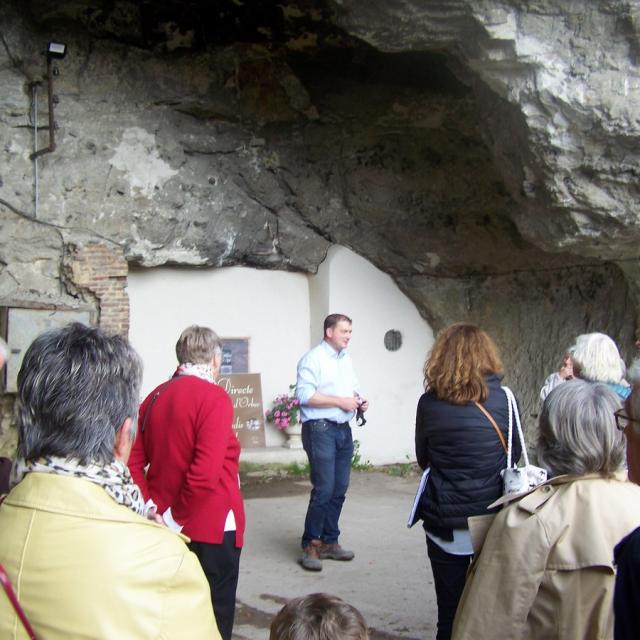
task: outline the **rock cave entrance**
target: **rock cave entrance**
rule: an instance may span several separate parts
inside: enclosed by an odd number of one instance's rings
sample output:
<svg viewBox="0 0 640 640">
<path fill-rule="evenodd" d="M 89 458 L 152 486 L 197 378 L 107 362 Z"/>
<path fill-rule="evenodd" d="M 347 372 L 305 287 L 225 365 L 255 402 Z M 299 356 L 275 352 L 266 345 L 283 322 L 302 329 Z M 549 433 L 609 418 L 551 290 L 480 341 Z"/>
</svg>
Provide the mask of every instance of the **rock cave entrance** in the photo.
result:
<svg viewBox="0 0 640 640">
<path fill-rule="evenodd" d="M 573 46 L 573 74 L 590 53 L 586 22 L 577 23 L 579 15 L 589 15 L 591 32 L 611 34 L 611 56 L 618 54 L 619 16 L 580 6 L 562 17 L 542 12 L 533 20 L 514 3 L 485 15 L 464 1 L 457 12 L 437 11 L 416 0 L 388 7 L 386 3 L 324 2 L 244 2 L 63 0 L 59 3 L 9 0 L 0 19 L 3 128 L 6 140 L 0 161 L 0 211 L 6 236 L 0 273 L 0 294 L 6 304 L 43 300 L 72 304 L 96 301 L 67 279 L 61 264 L 70 247 L 96 242 L 119 248 L 130 265 L 246 266 L 314 272 L 333 243 L 349 247 L 391 276 L 435 329 L 455 320 L 476 320 L 496 338 L 502 348 L 509 384 L 519 392 L 528 414 L 535 412 L 537 388 L 575 334 L 603 330 L 616 338 L 626 356 L 632 347 L 637 260 L 629 241 L 617 252 L 623 217 L 617 213 L 635 192 L 622 163 L 615 174 L 607 168 L 621 157 L 608 142 L 594 114 L 583 115 L 559 92 L 571 89 L 571 78 L 539 91 L 545 65 L 562 46 Z M 64 34 L 70 52 L 56 79 L 58 150 L 40 161 L 41 213 L 33 219 L 30 87 L 43 76 L 43 44 Z M 611 218 L 603 212 L 601 190 L 611 194 Z M 611 138 L 630 149 L 614 121 Z M 535 51 L 521 57 L 524 37 L 528 46 Z"/>
</svg>

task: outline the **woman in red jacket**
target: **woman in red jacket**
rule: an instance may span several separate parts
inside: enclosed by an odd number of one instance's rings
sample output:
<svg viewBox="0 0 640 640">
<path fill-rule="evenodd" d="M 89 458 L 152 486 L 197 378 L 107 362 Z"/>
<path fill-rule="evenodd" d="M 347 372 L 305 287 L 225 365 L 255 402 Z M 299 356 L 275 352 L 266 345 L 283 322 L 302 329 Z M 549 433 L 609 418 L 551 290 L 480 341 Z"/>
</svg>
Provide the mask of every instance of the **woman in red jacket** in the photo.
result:
<svg viewBox="0 0 640 640">
<path fill-rule="evenodd" d="M 221 364 L 222 343 L 215 332 L 208 328 L 193 325 L 184 330 L 175 346 L 179 365 L 172 378 L 152 391 L 141 405 L 139 415 L 139 433 L 128 461 L 132 476 L 143 492 L 149 508 L 156 509 L 167 525 L 191 538 L 190 548 L 198 557 L 211 587 L 213 608 L 222 639 L 230 640 L 233 626 L 240 554 L 245 524 L 245 515 L 238 479 L 240 444 L 232 429 L 233 408 L 229 395 L 214 382 Z"/>
</svg>

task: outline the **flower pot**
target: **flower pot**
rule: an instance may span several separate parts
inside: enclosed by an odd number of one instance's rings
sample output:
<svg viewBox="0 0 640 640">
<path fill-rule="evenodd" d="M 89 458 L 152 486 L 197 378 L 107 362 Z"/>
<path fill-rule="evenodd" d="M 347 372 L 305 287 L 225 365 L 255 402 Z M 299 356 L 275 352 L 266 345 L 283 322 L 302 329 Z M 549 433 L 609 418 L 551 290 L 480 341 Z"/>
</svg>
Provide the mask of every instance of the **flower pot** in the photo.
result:
<svg viewBox="0 0 640 640">
<path fill-rule="evenodd" d="M 287 442 L 285 442 L 284 447 L 292 449 L 301 449 L 303 448 L 301 435 L 302 431 L 302 423 L 296 423 L 284 429 L 284 431 L 287 436 Z"/>
</svg>

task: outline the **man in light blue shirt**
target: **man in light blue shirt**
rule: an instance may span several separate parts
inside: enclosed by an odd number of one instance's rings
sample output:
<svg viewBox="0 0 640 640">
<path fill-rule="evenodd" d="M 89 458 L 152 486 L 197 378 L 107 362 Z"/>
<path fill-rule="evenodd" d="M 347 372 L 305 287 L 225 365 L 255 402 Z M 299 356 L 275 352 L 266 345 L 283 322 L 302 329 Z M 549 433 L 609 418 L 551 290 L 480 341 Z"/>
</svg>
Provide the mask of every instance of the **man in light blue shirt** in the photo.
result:
<svg viewBox="0 0 640 640">
<path fill-rule="evenodd" d="M 348 486 L 353 452 L 353 441 L 349 422 L 355 415 L 368 409 L 368 402 L 360 397 L 358 382 L 354 373 L 351 360 L 346 350 L 352 335 L 352 320 L 343 314 L 331 314 L 324 320 L 324 339 L 320 344 L 305 354 L 298 364 L 296 394 L 301 406 L 303 445 L 309 459 L 312 488 L 302 540 L 303 553 L 300 564 L 307 570 L 318 571 L 322 569 L 322 559 L 352 560 L 355 553 L 342 548 L 338 543 L 339 533 L 338 522 Z"/>
</svg>

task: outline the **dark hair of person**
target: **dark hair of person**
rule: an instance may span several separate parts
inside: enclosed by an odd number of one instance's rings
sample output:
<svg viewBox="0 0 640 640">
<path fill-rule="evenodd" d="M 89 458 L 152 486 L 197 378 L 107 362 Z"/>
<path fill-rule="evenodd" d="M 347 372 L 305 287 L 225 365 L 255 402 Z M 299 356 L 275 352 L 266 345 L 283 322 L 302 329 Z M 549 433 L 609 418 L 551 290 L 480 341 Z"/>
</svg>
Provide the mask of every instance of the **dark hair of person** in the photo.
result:
<svg viewBox="0 0 640 640">
<path fill-rule="evenodd" d="M 467 323 L 455 323 L 441 331 L 424 365 L 424 387 L 434 391 L 439 399 L 458 405 L 470 402 L 484 402 L 489 394 L 485 377 L 491 374 L 502 375 L 502 363 L 496 346 L 490 337 L 475 324 Z"/>
<path fill-rule="evenodd" d="M 325 318 L 323 331 L 326 337 L 327 330 L 336 326 L 339 322 L 343 321 L 352 324 L 352 319 L 347 316 L 343 314 L 330 314 Z"/>
<path fill-rule="evenodd" d="M 337 597 L 326 593 L 316 593 L 292 599 L 280 610 L 271 623 L 269 640 L 367 640 L 369 636 L 367 625 L 362 615 L 356 608 Z"/>
<path fill-rule="evenodd" d="M 18 426 L 18 456 L 31 461 L 48 455 L 79 459 L 82 464 L 90 462 L 106 464 L 114 460 L 115 435 L 127 418 L 133 418 L 132 439 L 135 435 L 142 370 L 142 364 L 138 355 L 125 338 L 118 336 L 108 336 L 99 329 L 74 322 L 62 328 L 47 331 L 36 338 L 26 352 L 17 378 L 18 388 L 16 407 Z"/>
</svg>

